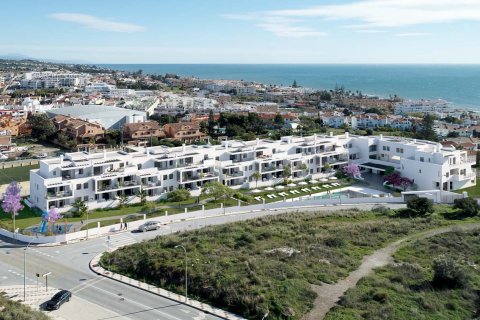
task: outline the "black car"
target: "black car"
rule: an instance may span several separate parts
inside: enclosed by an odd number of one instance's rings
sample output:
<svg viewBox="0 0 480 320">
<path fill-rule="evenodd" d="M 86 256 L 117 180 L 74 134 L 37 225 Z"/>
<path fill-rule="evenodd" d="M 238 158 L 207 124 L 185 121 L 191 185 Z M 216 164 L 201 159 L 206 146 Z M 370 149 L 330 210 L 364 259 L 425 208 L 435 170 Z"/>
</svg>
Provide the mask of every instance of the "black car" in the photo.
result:
<svg viewBox="0 0 480 320">
<path fill-rule="evenodd" d="M 46 309 L 49 310 L 57 310 L 64 303 L 69 301 L 72 296 L 71 292 L 67 290 L 61 290 L 61 291 L 55 294 L 46 304 Z"/>
</svg>

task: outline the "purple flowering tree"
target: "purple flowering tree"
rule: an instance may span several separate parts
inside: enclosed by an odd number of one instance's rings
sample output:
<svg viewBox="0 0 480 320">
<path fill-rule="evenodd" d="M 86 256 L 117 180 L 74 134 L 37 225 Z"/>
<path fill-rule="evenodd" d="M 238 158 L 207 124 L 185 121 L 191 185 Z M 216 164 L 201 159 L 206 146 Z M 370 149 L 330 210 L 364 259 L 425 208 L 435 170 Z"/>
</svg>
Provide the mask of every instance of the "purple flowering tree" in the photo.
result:
<svg viewBox="0 0 480 320">
<path fill-rule="evenodd" d="M 16 181 L 12 181 L 7 188 L 5 192 L 3 201 L 2 206 L 3 211 L 12 215 L 14 233 L 16 228 L 15 222 L 15 218 L 19 211 L 25 207 L 21 203 L 22 198 L 21 195 L 21 191 L 20 187 Z"/>
<path fill-rule="evenodd" d="M 343 169 L 344 173 L 350 177 L 357 179 L 360 179 L 361 177 L 360 169 L 359 165 L 354 163 L 351 163 L 343 167 Z"/>
<path fill-rule="evenodd" d="M 51 208 L 48 212 L 47 217 L 46 215 L 46 220 L 53 226 L 57 220 L 61 219 L 62 217 L 56 208 Z"/>
<path fill-rule="evenodd" d="M 384 179 L 386 182 L 394 187 L 399 187 L 403 188 L 404 191 L 413 184 L 413 181 L 408 178 L 404 177 L 403 177 L 397 172 L 393 172 L 393 173 L 385 177 Z"/>
</svg>

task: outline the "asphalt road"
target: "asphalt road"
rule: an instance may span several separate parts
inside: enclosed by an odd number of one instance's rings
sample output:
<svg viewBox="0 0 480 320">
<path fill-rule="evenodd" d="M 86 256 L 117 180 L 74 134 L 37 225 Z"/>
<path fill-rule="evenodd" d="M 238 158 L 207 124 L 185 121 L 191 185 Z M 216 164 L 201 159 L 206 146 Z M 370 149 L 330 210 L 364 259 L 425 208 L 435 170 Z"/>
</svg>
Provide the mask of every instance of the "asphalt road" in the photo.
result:
<svg viewBox="0 0 480 320">
<path fill-rule="evenodd" d="M 157 231 L 142 233 L 124 232 L 80 242 L 61 246 L 46 247 L 32 246 L 27 250 L 27 285 L 34 285 L 36 281 L 35 273 L 52 273 L 48 278 L 49 286 L 70 290 L 78 301 L 78 308 L 69 308 L 65 305 L 58 311 L 53 312 L 68 320 L 86 319 L 90 320 L 111 319 L 147 319 L 188 320 L 219 319 L 193 308 L 95 274 L 89 268 L 89 262 L 95 255 L 119 246 L 131 244 L 163 235 L 180 231 L 196 229 L 209 225 L 215 225 L 298 210 L 280 210 L 278 211 L 262 211 L 245 214 L 233 214 L 205 219 L 184 221 L 168 225 Z M 4 239 L 0 239 L 0 286 L 17 285 L 23 285 L 23 272 L 24 244 L 18 245 L 7 243 Z M 307 209 L 300 209 L 299 212 L 310 211 L 322 211 L 327 212 L 351 208 L 352 206 L 333 206 Z M 372 205 L 363 205 L 353 206 L 360 209 L 369 209 Z M 388 205 L 397 208 L 405 205 Z"/>
</svg>

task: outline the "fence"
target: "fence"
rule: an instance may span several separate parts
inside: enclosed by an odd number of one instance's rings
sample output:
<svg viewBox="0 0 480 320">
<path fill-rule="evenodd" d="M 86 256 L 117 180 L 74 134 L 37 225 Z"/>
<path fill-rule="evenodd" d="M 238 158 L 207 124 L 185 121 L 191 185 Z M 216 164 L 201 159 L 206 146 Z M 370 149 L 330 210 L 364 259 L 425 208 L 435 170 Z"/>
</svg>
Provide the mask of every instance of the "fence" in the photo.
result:
<svg viewBox="0 0 480 320">
<path fill-rule="evenodd" d="M 139 220 L 128 223 L 129 229 L 134 230 L 147 221 L 158 221 L 165 224 L 192 219 L 197 219 L 236 213 L 236 214 L 256 212 L 260 211 L 286 209 L 284 210 L 330 205 L 355 204 L 397 203 L 403 203 L 403 197 L 393 197 L 371 198 L 368 197 L 364 198 L 339 198 L 297 201 L 289 202 L 277 202 L 244 206 L 224 207 L 214 209 L 200 210 L 189 212 L 186 208 L 184 213 L 168 215 L 168 209 L 164 216 L 146 219 L 146 214 L 143 220 Z M 98 227 L 71 233 L 63 234 L 52 236 L 30 236 L 19 234 L 14 235 L 18 240 L 24 242 L 30 242 L 38 244 L 55 243 L 64 243 L 76 240 L 84 239 L 88 237 L 95 237 L 120 231 L 120 225 L 121 219 L 119 219 L 119 223 L 114 225 L 100 227 L 100 222 L 98 222 Z M 0 234 L 13 239 L 14 233 L 0 228 Z"/>
<path fill-rule="evenodd" d="M 39 160 L 31 159 L 28 159 L 24 160 L 10 161 L 4 162 L 0 162 L 0 169 L 5 169 L 17 167 L 30 166 L 37 165 L 39 164 Z"/>
</svg>

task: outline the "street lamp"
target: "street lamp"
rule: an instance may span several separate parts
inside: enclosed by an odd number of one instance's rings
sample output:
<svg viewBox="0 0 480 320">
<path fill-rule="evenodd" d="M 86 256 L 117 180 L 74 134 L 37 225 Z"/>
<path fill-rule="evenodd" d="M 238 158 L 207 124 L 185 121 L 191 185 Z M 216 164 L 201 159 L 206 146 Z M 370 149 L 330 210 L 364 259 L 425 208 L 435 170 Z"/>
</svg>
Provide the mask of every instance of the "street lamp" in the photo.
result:
<svg viewBox="0 0 480 320">
<path fill-rule="evenodd" d="M 176 245 L 175 248 L 182 248 L 185 254 L 185 303 L 189 302 L 188 301 L 188 281 L 187 264 L 187 252 L 185 247 L 181 245 Z"/>
<path fill-rule="evenodd" d="M 26 253 L 28 248 L 32 242 L 35 238 L 32 237 L 32 238 L 25 248 L 24 249 L 24 285 L 24 303 L 26 300 Z"/>
</svg>

